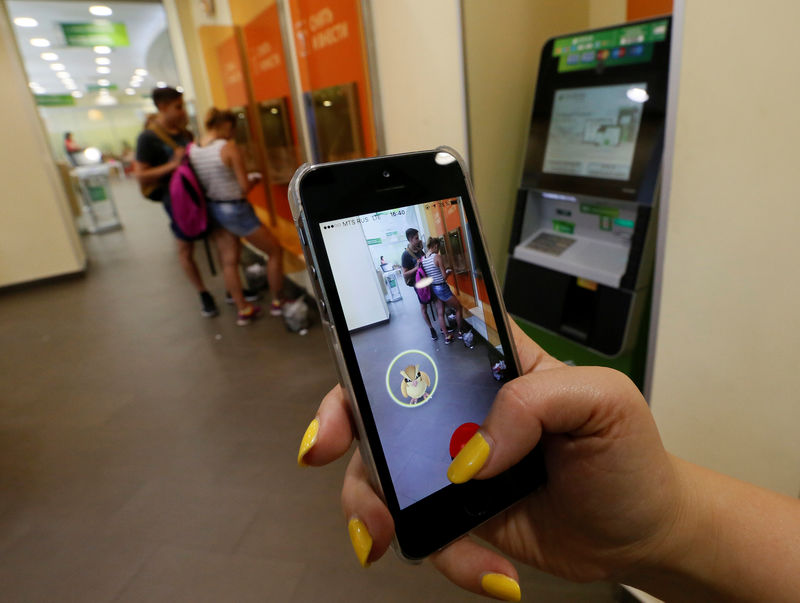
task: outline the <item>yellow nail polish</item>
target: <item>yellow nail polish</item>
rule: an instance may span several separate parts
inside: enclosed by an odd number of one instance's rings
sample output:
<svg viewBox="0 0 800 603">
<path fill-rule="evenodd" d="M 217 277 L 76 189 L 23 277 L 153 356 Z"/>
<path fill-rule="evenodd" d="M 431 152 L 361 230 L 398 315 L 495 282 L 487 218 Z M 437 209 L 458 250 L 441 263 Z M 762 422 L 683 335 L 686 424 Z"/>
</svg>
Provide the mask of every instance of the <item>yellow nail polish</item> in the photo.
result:
<svg viewBox="0 0 800 603">
<path fill-rule="evenodd" d="M 495 573 L 487 573 L 481 579 L 481 586 L 486 593 L 491 596 L 504 601 L 508 601 L 517 602 L 521 600 L 521 592 L 519 584 L 514 580 L 506 575 Z"/>
<path fill-rule="evenodd" d="M 302 467 L 308 466 L 303 459 L 305 455 L 309 452 L 316 442 L 317 437 L 319 430 L 319 419 L 315 418 L 309 425 L 302 439 L 298 455 L 298 465 Z"/>
<path fill-rule="evenodd" d="M 478 431 L 466 444 L 455 458 L 448 469 L 447 476 L 450 481 L 457 484 L 463 483 L 471 479 L 484 465 L 488 457 L 490 450 L 489 444 Z"/>
<path fill-rule="evenodd" d="M 351 518 L 348 524 L 348 530 L 352 545 L 359 561 L 362 567 L 366 568 L 370 565 L 367 560 L 371 551 L 373 541 L 365 524 L 359 518 Z"/>
</svg>

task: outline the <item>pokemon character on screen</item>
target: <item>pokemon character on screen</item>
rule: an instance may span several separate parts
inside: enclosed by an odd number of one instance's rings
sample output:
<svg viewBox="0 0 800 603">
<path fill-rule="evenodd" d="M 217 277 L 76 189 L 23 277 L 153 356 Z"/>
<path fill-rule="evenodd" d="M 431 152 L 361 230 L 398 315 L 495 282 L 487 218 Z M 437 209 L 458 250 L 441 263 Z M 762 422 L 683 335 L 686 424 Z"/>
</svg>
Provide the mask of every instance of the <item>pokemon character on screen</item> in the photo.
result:
<svg viewBox="0 0 800 603">
<path fill-rule="evenodd" d="M 426 390 L 430 385 L 430 379 L 427 373 L 419 370 L 419 365 L 410 365 L 400 371 L 403 377 L 403 381 L 401 384 L 401 391 L 404 397 L 410 397 L 412 406 L 418 402 L 426 399 L 429 395 Z"/>
</svg>

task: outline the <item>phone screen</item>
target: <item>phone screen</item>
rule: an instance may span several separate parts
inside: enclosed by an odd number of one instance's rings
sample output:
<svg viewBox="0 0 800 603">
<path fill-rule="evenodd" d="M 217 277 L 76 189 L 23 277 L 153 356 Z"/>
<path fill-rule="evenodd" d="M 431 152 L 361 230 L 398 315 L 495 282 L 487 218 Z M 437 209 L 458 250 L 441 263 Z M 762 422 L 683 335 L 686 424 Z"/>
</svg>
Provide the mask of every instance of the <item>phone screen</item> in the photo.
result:
<svg viewBox="0 0 800 603">
<path fill-rule="evenodd" d="M 414 204 L 320 223 L 321 233 L 341 306 L 400 509 L 404 509 L 449 485 L 446 474 L 451 461 L 484 420 L 497 393 L 508 377 L 505 357 L 485 285 L 461 199 L 457 197 Z"/>
</svg>

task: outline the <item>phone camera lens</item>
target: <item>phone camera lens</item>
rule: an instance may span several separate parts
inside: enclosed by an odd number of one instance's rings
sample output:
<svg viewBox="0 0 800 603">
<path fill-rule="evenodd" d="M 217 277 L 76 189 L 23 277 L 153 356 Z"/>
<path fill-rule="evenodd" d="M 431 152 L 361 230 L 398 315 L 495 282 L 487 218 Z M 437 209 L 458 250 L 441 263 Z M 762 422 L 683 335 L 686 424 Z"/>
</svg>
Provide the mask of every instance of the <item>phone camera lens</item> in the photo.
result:
<svg viewBox="0 0 800 603">
<path fill-rule="evenodd" d="M 382 175 L 383 175 L 384 178 L 389 178 L 390 176 L 390 172 L 388 170 L 384 170 Z"/>
</svg>

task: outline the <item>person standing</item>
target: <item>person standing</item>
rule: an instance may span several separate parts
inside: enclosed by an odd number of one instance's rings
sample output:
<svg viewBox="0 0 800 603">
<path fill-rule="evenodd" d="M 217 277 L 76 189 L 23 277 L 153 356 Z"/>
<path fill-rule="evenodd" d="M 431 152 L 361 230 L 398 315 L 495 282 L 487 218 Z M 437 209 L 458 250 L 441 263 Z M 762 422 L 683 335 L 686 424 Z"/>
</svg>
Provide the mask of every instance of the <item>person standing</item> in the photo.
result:
<svg viewBox="0 0 800 603">
<path fill-rule="evenodd" d="M 405 233 L 408 241 L 408 245 L 401 257 L 401 265 L 403 269 L 403 276 L 407 285 L 411 287 L 415 287 L 417 269 L 425 255 L 423 249 L 423 245 L 420 239 L 418 230 L 413 228 L 408 228 Z M 424 302 L 420 299 L 419 301 L 422 314 L 426 324 L 429 328 L 431 336 L 434 341 L 438 339 L 437 333 L 431 322 L 427 309 L 433 299 L 433 296 L 429 302 Z"/>
<path fill-rule="evenodd" d="M 462 307 L 459 301 L 452 293 L 445 276 L 453 271 L 445 267 L 440 253 L 440 240 L 430 236 L 427 242 L 428 253 L 421 261 L 426 274 L 433 279 L 431 287 L 436 300 L 439 313 L 439 322 L 447 345 L 453 341 L 453 335 L 447 332 L 445 321 L 445 306 L 452 308 L 456 314 L 458 339 L 462 339 L 463 335 L 462 318 Z"/>
<path fill-rule="evenodd" d="M 137 140 L 134 173 L 140 184 L 143 194 L 151 200 L 161 202 L 163 207 L 169 218 L 170 228 L 176 240 L 179 260 L 184 273 L 201 298 L 201 314 L 205 317 L 215 317 L 219 312 L 213 297 L 206 289 L 194 258 L 194 240 L 182 233 L 173 220 L 170 207 L 169 190 L 169 182 L 171 174 L 179 165 L 185 153 L 185 147 L 193 138 L 186 128 L 189 119 L 184 106 L 182 93 L 173 88 L 167 87 L 153 89 L 152 98 L 158 112 L 141 133 Z"/>
<path fill-rule="evenodd" d="M 275 316 L 281 315 L 283 282 L 282 249 L 276 237 L 259 219 L 245 196 L 259 181 L 261 177 L 249 178 L 245 168 L 244 159 L 233 137 L 237 119 L 233 112 L 212 107 L 209 111 L 205 123 L 206 131 L 198 146 L 193 146 L 190 155 L 190 161 L 206 193 L 209 213 L 222 228 L 233 235 L 238 246 L 240 236 L 268 255 L 267 278 L 273 298 L 269 312 Z"/>
</svg>

